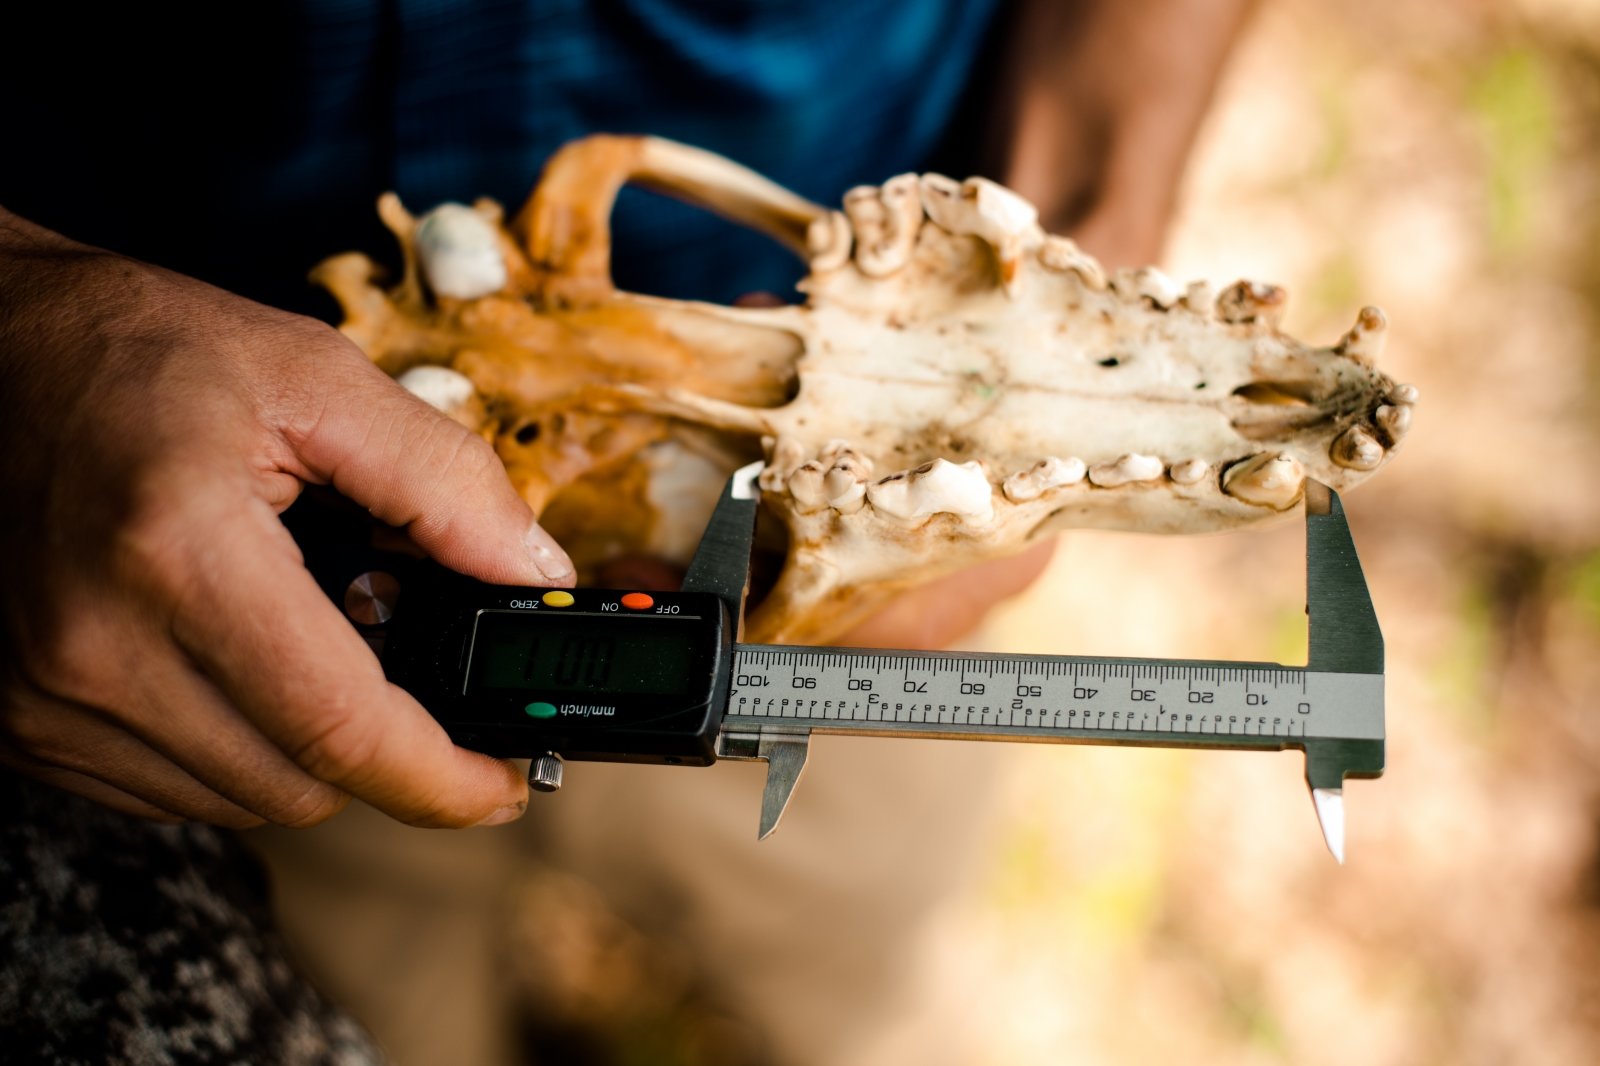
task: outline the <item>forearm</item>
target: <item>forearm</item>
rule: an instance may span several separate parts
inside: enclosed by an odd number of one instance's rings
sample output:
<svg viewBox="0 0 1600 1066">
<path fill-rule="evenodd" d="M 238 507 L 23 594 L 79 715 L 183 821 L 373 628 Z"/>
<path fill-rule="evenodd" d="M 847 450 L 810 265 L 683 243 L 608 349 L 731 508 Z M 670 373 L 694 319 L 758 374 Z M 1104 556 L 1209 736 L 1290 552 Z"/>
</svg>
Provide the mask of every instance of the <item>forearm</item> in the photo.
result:
<svg viewBox="0 0 1600 1066">
<path fill-rule="evenodd" d="M 1255 0 L 1022 0 L 1013 27 L 998 104 L 997 141 L 990 149 L 1003 181 L 1039 205 L 1042 222 L 1049 231 L 1072 233 L 1113 267 L 1156 258 L 1175 202 L 1181 172 L 1228 55 Z"/>
</svg>

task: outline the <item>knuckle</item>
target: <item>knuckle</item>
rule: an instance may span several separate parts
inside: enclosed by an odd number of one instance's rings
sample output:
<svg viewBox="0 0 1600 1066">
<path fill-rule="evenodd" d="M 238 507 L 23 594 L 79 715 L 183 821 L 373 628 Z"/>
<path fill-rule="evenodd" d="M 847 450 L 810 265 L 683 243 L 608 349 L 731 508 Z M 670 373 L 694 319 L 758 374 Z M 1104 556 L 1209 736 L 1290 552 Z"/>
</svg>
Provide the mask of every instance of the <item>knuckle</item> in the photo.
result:
<svg viewBox="0 0 1600 1066">
<path fill-rule="evenodd" d="M 309 828 L 322 823 L 342 811 L 349 801 L 349 795 L 323 782 L 315 782 L 280 804 L 274 804 L 261 812 L 267 821 L 289 828 Z"/>
<path fill-rule="evenodd" d="M 382 731 L 370 724 L 370 718 L 347 706 L 343 709 L 335 707 L 325 710 L 322 721 L 310 736 L 289 753 L 293 761 L 309 774 L 321 781 L 335 782 L 346 779 L 372 763 L 382 742 Z"/>
</svg>

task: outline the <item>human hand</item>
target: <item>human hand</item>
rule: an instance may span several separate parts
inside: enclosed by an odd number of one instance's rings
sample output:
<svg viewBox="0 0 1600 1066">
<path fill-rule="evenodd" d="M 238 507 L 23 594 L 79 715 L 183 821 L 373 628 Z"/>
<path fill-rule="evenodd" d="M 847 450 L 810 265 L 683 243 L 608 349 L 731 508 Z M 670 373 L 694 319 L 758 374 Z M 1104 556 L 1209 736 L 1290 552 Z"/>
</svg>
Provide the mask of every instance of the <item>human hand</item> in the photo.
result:
<svg viewBox="0 0 1600 1066">
<path fill-rule="evenodd" d="M 188 278 L 78 245 L 0 211 L 0 492 L 6 502 L 0 529 L 0 763 L 128 813 L 241 827 L 269 821 L 296 827 L 320 823 L 355 795 L 404 822 L 441 826 L 492 824 L 516 818 L 528 800 L 524 777 L 512 763 L 457 748 L 420 705 L 386 681 L 371 651 L 313 581 L 278 516 L 306 482 L 327 483 L 410 536 L 439 562 L 486 581 L 570 586 L 572 565 L 515 494 L 490 446 L 397 387 L 340 334 L 312 320 L 272 310 Z"/>
</svg>

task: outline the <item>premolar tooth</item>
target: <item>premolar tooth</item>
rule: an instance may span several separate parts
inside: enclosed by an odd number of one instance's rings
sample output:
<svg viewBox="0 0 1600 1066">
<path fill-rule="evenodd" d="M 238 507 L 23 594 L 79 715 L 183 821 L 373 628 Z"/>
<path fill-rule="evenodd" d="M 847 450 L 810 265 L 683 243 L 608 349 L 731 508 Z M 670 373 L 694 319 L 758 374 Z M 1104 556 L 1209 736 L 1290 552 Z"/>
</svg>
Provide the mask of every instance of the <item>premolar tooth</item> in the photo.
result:
<svg viewBox="0 0 1600 1066">
<path fill-rule="evenodd" d="M 469 429 L 477 430 L 483 423 L 485 413 L 474 384 L 470 378 L 450 368 L 434 365 L 419 365 L 406 371 L 397 378 L 399 384 L 417 397 Z"/>
<path fill-rule="evenodd" d="M 852 514 L 860 510 L 864 503 L 867 474 L 860 463 L 850 457 L 844 457 L 835 462 L 823 478 L 823 489 L 829 505 L 844 514 Z"/>
<path fill-rule="evenodd" d="M 1099 487 L 1112 488 L 1136 482 L 1150 481 L 1162 477 L 1165 467 L 1159 458 L 1134 453 L 1124 455 L 1114 461 L 1096 464 L 1088 469 L 1088 477 L 1091 483 Z"/>
<path fill-rule="evenodd" d="M 420 218 L 415 233 L 415 244 L 424 278 L 435 295 L 467 300 L 480 298 L 498 291 L 506 285 L 507 272 L 496 228 L 473 208 L 457 203 L 444 203 Z"/>
<path fill-rule="evenodd" d="M 1282 511 L 1291 506 L 1301 496 L 1305 475 L 1303 465 L 1291 456 L 1281 453 L 1260 453 L 1231 466 L 1223 476 L 1223 491 L 1243 502 Z"/>
<path fill-rule="evenodd" d="M 834 270 L 844 266 L 849 260 L 853 245 L 853 236 L 849 220 L 842 212 L 830 211 L 810 222 L 807 232 L 807 243 L 812 271 L 818 272 Z"/>
<path fill-rule="evenodd" d="M 759 486 L 765 491 L 778 492 L 782 490 L 791 475 L 803 462 L 805 451 L 800 442 L 792 438 L 775 438 L 767 437 L 762 440 L 768 455 L 766 464 L 758 479 Z"/>
<path fill-rule="evenodd" d="M 1083 460 L 1076 458 L 1062 459 L 1055 456 L 1042 459 L 1026 470 L 1015 473 L 1007 477 L 1002 484 L 1002 491 L 1009 500 L 1020 503 L 1034 499 L 1051 489 L 1081 481 L 1087 472 Z"/>
<path fill-rule="evenodd" d="M 1362 309 L 1355 324 L 1344 336 L 1336 347 L 1337 352 L 1350 356 L 1367 365 L 1375 363 L 1383 350 L 1387 328 L 1386 316 L 1379 308 L 1370 306 Z"/>
<path fill-rule="evenodd" d="M 943 459 L 936 459 L 913 470 L 893 474 L 867 487 L 866 497 L 876 510 L 895 518 L 912 519 L 943 512 L 954 513 L 970 523 L 982 524 L 993 517 L 992 489 L 982 464 L 978 462 L 955 464 Z"/>
<path fill-rule="evenodd" d="M 1176 304 L 1183 294 L 1176 282 L 1156 268 L 1147 266 L 1136 270 L 1127 268 L 1116 271 L 1112 284 L 1113 289 L 1127 300 L 1149 299 L 1155 307 L 1165 310 Z"/>
<path fill-rule="evenodd" d="M 1380 442 L 1361 426 L 1351 426 L 1335 440 L 1330 450 L 1331 457 L 1337 465 L 1351 469 L 1365 471 L 1374 469 L 1382 463 L 1384 456 L 1384 449 Z"/>
<path fill-rule="evenodd" d="M 939 174 L 926 174 L 921 179 L 922 202 L 928 218 L 952 234 L 977 236 L 991 245 L 997 254 L 1002 284 L 1009 295 L 1014 295 L 1021 280 L 1020 266 L 1024 242 L 1037 231 L 1037 208 L 1013 191 L 985 178 L 973 177 L 961 183 Z"/>
<path fill-rule="evenodd" d="M 788 479 L 788 491 L 796 502 L 798 510 L 803 513 L 819 510 L 827 505 L 827 495 L 824 485 L 824 467 L 816 461 L 809 461 L 797 467 Z"/>
<path fill-rule="evenodd" d="M 1207 281 L 1199 280 L 1189 284 L 1183 297 L 1182 302 L 1187 309 L 1198 314 L 1209 314 L 1214 304 L 1214 296 L 1212 287 Z"/>
<path fill-rule="evenodd" d="M 868 243 L 858 229 L 857 267 L 869 277 L 884 277 L 902 268 L 909 261 L 924 216 L 921 202 L 919 178 L 914 174 L 904 174 L 890 179 L 876 192 L 882 212 L 882 237 Z"/>
<path fill-rule="evenodd" d="M 1286 301 L 1286 291 L 1276 286 L 1242 280 L 1224 290 L 1217 298 L 1216 309 L 1219 320 L 1230 323 L 1243 323 L 1260 322 L 1275 327 L 1283 311 Z"/>
<path fill-rule="evenodd" d="M 1186 485 L 1198 483 L 1209 472 L 1209 465 L 1196 457 L 1172 465 L 1168 474 L 1175 483 Z"/>
<path fill-rule="evenodd" d="M 828 468 L 848 459 L 860 470 L 865 477 L 870 477 L 874 467 L 873 461 L 867 456 L 856 449 L 850 442 L 840 439 L 834 439 L 827 442 L 818 454 L 818 461 Z"/>
<path fill-rule="evenodd" d="M 877 186 L 863 185 L 848 190 L 843 197 L 843 208 L 853 230 L 857 265 L 864 273 L 863 260 L 868 258 L 869 250 L 877 248 L 887 237 L 888 229 L 887 213 Z"/>
<path fill-rule="evenodd" d="M 1081 250 L 1074 241 L 1064 237 L 1051 235 L 1045 238 L 1038 253 L 1041 265 L 1052 271 L 1076 273 L 1088 288 L 1099 291 L 1106 290 L 1108 283 L 1103 268 L 1094 258 Z"/>
<path fill-rule="evenodd" d="M 1409 430 L 1412 418 L 1412 406 L 1408 404 L 1392 405 L 1385 404 L 1378 407 L 1374 416 L 1376 422 L 1387 437 L 1391 446 L 1399 442 Z"/>
</svg>

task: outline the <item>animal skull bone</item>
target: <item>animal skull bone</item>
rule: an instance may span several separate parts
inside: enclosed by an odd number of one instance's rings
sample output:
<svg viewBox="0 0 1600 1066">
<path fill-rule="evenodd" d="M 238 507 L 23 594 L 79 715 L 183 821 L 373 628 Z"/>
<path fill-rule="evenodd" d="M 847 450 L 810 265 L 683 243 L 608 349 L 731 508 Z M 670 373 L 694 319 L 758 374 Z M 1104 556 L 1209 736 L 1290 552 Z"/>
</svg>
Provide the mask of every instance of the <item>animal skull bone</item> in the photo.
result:
<svg viewBox="0 0 1600 1066">
<path fill-rule="evenodd" d="M 846 192 L 842 213 L 816 206 L 720 156 L 657 138 L 599 136 L 571 143 L 553 157 L 528 203 L 507 226 L 494 202 L 444 205 L 415 220 L 390 193 L 378 209 L 402 245 L 404 276 L 385 288 L 372 261 L 354 252 L 324 261 L 313 275 L 341 301 L 345 332 L 389 373 L 493 442 L 520 492 L 588 575 L 609 558 L 637 552 L 686 559 L 727 472 L 759 453 L 764 504 L 787 533 L 779 576 L 746 620 L 749 640 L 801 642 L 832 639 L 906 588 L 1074 526 L 1179 533 L 1230 529 L 1281 517 L 1299 501 L 1308 476 L 1345 492 L 1385 463 L 1409 430 L 1417 393 L 1375 370 L 1386 321 L 1374 307 L 1332 348 L 1310 348 L 1277 330 L 1285 295 L 1274 286 L 1240 281 L 1213 299 L 1205 282 L 1182 288 L 1154 268 L 1106 273 L 1069 240 L 1042 232 L 1031 204 L 991 181 L 908 174 Z M 617 192 L 628 180 L 651 186 L 769 233 L 809 260 L 805 307 L 747 308 L 653 298 L 616 290 L 610 279 L 609 215 Z"/>
</svg>

